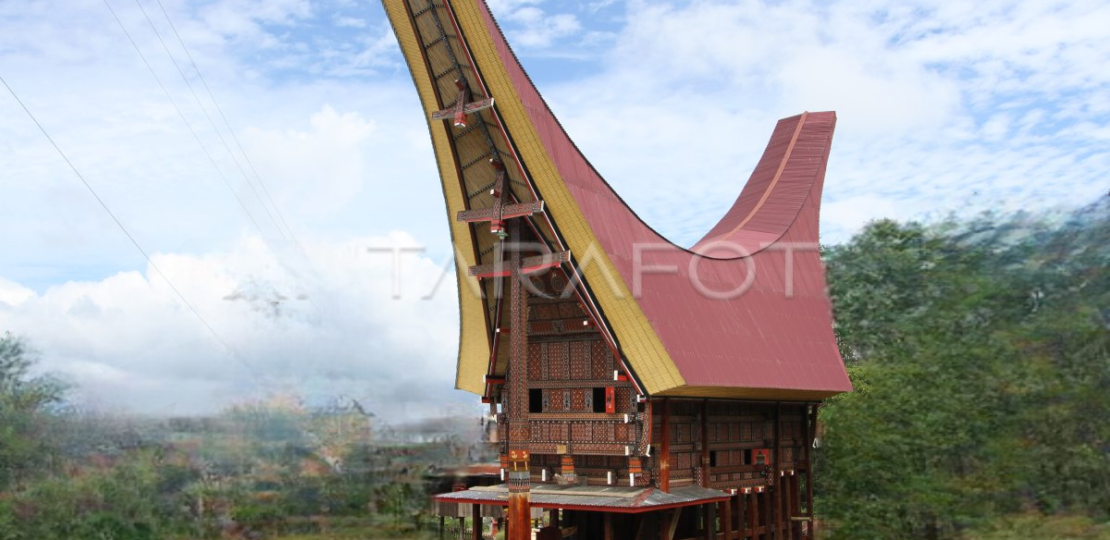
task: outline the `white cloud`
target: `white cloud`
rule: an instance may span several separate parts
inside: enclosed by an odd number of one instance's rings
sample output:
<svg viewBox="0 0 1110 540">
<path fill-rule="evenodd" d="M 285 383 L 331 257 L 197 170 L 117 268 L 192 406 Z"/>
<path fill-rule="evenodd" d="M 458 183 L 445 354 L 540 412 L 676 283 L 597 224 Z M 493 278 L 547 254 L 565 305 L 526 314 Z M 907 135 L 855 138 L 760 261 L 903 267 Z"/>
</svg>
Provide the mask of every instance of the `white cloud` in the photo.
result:
<svg viewBox="0 0 1110 540">
<path fill-rule="evenodd" d="M 333 18 L 336 25 L 342 27 L 364 28 L 368 25 L 364 19 L 346 16 L 337 15 Z"/>
<path fill-rule="evenodd" d="M 544 49 L 550 47 L 562 39 L 580 33 L 581 25 L 576 15 L 568 13 L 554 13 L 549 9 L 543 8 L 544 0 L 491 0 L 488 4 L 491 11 L 506 30 L 510 45 L 527 49 Z"/>
<path fill-rule="evenodd" d="M 923 218 L 978 211 L 1083 204 L 1099 195 L 1100 170 L 1110 161 L 1106 149 L 1094 147 L 1109 122 L 1104 104 L 1110 102 L 1110 76 L 1101 67 L 1110 51 L 1110 35 L 1098 30 L 1110 23 L 1110 8 L 1096 2 L 1073 4 L 994 2 L 943 6 L 880 2 L 827 4 L 798 0 L 783 2 L 630 3 L 612 50 L 598 51 L 603 68 L 591 77 L 540 88 L 580 147 L 637 212 L 678 243 L 691 244 L 728 208 L 754 165 L 776 119 L 809 110 L 837 110 L 839 121 L 824 194 L 834 211 L 825 215 L 827 240 L 840 241 L 870 219 L 882 217 Z M 674 194 L 681 184 L 684 197 L 676 204 Z"/>
<path fill-rule="evenodd" d="M 42 367 L 78 383 L 81 399 L 109 406 L 151 410 L 173 406 L 177 412 L 211 411 L 235 399 L 291 390 L 312 398 L 343 394 L 364 396 L 376 411 L 395 420 L 433 414 L 444 400 L 467 403 L 470 395 L 443 393 L 452 386 L 458 328 L 454 280 L 448 277 L 431 298 L 426 298 L 443 276 L 454 270 L 417 253 L 402 256 L 401 299 L 393 299 L 393 259 L 389 253 L 369 253 L 368 247 L 416 246 L 416 240 L 400 232 L 389 237 L 352 239 L 339 243 L 310 242 L 306 246 L 308 264 L 289 261 L 256 237 L 244 237 L 228 252 L 195 256 L 159 254 L 152 259 L 216 333 L 214 337 L 155 272 L 123 272 L 96 282 L 69 282 L 38 295 L 9 282 L 0 284 L 0 327 L 23 337 L 41 354 Z"/>
</svg>

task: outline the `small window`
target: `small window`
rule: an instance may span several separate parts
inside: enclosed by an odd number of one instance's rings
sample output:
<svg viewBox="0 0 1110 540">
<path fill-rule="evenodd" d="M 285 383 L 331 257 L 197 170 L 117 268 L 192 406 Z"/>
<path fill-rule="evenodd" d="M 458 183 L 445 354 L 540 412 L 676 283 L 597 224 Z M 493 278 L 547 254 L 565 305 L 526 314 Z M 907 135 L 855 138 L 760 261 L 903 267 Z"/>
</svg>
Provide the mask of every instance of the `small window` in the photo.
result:
<svg viewBox="0 0 1110 540">
<path fill-rule="evenodd" d="M 605 388 L 594 388 L 592 394 L 592 411 L 595 413 L 605 413 Z"/>
<path fill-rule="evenodd" d="M 749 465 L 753 464 L 752 461 L 752 449 L 745 449 L 743 452 L 743 465 Z"/>
<path fill-rule="evenodd" d="M 709 456 L 709 466 L 712 467 L 716 467 L 717 465 L 717 451 L 710 451 Z"/>
<path fill-rule="evenodd" d="M 543 393 L 542 389 L 529 389 L 529 413 L 539 413 L 543 412 Z"/>
</svg>

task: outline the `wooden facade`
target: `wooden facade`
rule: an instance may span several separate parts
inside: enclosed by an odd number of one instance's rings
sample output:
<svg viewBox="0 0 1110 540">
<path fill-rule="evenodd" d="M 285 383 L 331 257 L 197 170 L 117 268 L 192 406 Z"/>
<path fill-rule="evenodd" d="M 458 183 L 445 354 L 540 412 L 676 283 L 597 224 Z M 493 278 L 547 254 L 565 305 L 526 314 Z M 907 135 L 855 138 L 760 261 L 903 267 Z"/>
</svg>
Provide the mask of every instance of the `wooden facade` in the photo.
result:
<svg viewBox="0 0 1110 540">
<path fill-rule="evenodd" d="M 442 514 L 507 525 L 509 540 L 531 539 L 537 516 L 544 523 L 536 538 L 627 540 L 722 539 L 799 540 L 815 538 L 811 468 L 817 409 L 822 399 L 851 389 L 833 335 L 817 234 L 820 198 L 836 114 L 808 112 L 779 122 L 758 165 L 734 206 L 706 236 L 689 250 L 668 243 L 635 216 L 574 146 L 523 71 L 483 0 L 383 0 L 427 115 L 456 249 L 461 328 L 457 387 L 478 394 L 496 418 L 502 485 L 472 487 L 435 497 Z M 643 281 L 643 246 L 650 246 L 651 267 L 675 269 Z"/>
</svg>

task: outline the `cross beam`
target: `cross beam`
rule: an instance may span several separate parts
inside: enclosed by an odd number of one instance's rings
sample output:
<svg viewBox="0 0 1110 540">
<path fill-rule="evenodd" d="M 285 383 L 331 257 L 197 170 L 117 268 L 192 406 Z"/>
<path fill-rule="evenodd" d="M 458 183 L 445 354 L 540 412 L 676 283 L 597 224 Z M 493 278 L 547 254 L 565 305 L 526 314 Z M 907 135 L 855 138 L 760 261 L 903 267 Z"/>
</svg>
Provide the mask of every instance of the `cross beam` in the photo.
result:
<svg viewBox="0 0 1110 540">
<path fill-rule="evenodd" d="M 457 97 L 455 105 L 449 108 L 432 113 L 431 120 L 445 120 L 453 117 L 453 125 L 458 128 L 464 128 L 468 127 L 466 116 L 490 108 L 494 105 L 494 99 L 490 98 L 472 102 L 470 101 L 472 94 L 467 79 L 463 78 L 455 79 L 455 83 L 459 91 Z"/>
<path fill-rule="evenodd" d="M 506 172 L 504 163 L 497 159 L 490 159 L 490 165 L 495 169 L 495 182 L 491 191 L 494 201 L 492 206 L 488 208 L 467 210 L 461 211 L 457 214 L 457 221 L 472 223 L 479 222 L 489 222 L 491 233 L 504 237 L 504 220 L 521 217 L 526 217 L 543 211 L 544 207 L 543 201 L 539 200 L 531 202 L 506 205 L 503 195 L 505 188 Z"/>
<path fill-rule="evenodd" d="M 557 267 L 562 264 L 570 261 L 571 254 L 569 250 L 522 258 L 520 268 L 513 268 L 504 261 L 499 261 L 492 264 L 488 264 L 473 266 L 468 269 L 468 275 L 482 279 L 500 277 L 508 277 L 518 272 L 522 275 L 527 275 L 551 268 Z"/>
</svg>

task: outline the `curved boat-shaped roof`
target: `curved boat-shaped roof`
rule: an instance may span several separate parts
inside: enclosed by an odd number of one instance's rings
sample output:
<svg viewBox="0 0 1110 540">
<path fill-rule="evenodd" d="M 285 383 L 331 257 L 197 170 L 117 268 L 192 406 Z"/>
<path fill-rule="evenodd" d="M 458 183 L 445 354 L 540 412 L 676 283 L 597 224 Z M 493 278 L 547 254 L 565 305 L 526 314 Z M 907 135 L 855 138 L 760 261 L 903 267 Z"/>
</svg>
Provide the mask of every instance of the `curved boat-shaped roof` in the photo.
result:
<svg viewBox="0 0 1110 540">
<path fill-rule="evenodd" d="M 735 204 L 701 241 L 688 250 L 666 241 L 636 216 L 575 147 L 519 64 L 483 1 L 477 0 L 384 0 L 427 114 L 450 106 L 453 96 L 441 81 L 450 61 L 466 65 L 466 75 L 476 93 L 495 98 L 495 107 L 477 114 L 502 138 L 520 179 L 514 195 L 521 200 L 544 199 L 545 213 L 533 219 L 537 230 L 556 247 L 571 249 L 575 271 L 585 279 L 584 304 L 598 317 L 606 334 L 641 388 L 654 395 L 781 399 L 819 399 L 852 389 L 832 331 L 831 309 L 818 247 L 818 218 L 823 181 L 836 118 L 833 112 L 806 113 L 779 121 L 764 153 Z M 486 300 L 465 292 L 473 288 L 464 268 L 482 259 L 484 242 L 472 226 L 455 222 L 455 213 L 477 204 L 466 175 L 477 154 L 459 141 L 448 122 L 432 121 L 430 125 L 459 259 L 461 327 L 458 387 L 481 394 L 493 347 Z M 439 29 L 454 48 L 439 53 L 430 38 Z"/>
</svg>

